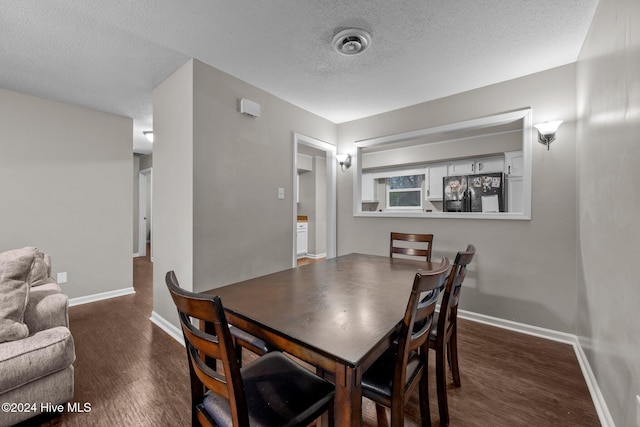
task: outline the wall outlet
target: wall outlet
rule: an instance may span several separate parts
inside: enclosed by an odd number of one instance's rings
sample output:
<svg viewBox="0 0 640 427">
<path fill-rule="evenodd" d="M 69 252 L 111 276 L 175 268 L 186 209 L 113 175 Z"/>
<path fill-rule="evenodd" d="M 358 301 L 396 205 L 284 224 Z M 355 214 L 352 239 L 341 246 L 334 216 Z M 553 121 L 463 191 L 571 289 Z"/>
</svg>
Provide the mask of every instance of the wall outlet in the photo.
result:
<svg viewBox="0 0 640 427">
<path fill-rule="evenodd" d="M 57 273 L 57 283 L 60 284 L 67 283 L 67 273 L 65 272 L 59 272 L 61 273 Z"/>
</svg>

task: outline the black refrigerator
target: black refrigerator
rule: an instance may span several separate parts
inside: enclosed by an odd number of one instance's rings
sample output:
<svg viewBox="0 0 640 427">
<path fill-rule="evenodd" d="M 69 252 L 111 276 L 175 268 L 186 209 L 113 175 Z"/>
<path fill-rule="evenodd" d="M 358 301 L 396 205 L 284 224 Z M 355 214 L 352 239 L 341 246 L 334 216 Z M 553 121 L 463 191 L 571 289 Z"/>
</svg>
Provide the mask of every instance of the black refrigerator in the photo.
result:
<svg viewBox="0 0 640 427">
<path fill-rule="evenodd" d="M 505 212 L 507 207 L 506 200 L 506 177 L 504 173 L 489 173 L 485 174 L 466 175 L 456 176 L 448 176 L 443 178 L 443 212 Z"/>
</svg>

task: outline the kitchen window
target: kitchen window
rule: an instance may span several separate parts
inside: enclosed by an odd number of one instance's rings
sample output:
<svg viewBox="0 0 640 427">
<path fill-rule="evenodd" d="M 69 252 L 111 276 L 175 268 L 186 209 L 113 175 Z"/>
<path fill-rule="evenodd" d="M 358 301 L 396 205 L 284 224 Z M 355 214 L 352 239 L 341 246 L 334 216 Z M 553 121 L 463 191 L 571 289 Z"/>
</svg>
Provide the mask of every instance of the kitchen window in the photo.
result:
<svg viewBox="0 0 640 427">
<path fill-rule="evenodd" d="M 394 176 L 387 178 L 386 186 L 387 194 L 386 201 L 386 209 L 422 209 L 423 191 L 423 185 L 424 175 L 405 175 L 403 176 Z"/>
</svg>

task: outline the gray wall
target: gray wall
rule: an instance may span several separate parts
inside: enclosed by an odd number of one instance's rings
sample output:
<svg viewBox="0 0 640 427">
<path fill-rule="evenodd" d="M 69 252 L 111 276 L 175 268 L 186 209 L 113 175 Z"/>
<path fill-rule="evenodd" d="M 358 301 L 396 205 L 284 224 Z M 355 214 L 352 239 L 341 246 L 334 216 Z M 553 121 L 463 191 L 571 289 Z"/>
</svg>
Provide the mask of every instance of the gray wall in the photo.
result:
<svg viewBox="0 0 640 427">
<path fill-rule="evenodd" d="M 62 285 L 63 291 L 72 298 L 132 287 L 132 187 L 131 174 L 133 163 L 131 151 L 133 126 L 131 119 L 25 95 L 0 89 L 0 196 L 0 250 L 34 245 L 52 256 L 53 277 L 59 272 L 68 272 L 68 283 Z"/>
<path fill-rule="evenodd" d="M 291 267 L 293 252 L 294 199 L 293 150 L 293 133 L 297 132 L 332 143 L 336 141 L 336 128 L 334 124 L 196 60 L 192 60 L 154 90 L 154 219 L 154 310 L 164 318 L 177 324 L 175 312 L 164 284 L 164 276 L 167 270 L 175 269 L 185 288 L 201 291 Z M 262 105 L 262 117 L 254 118 L 240 114 L 236 109 L 240 98 L 248 98 Z M 277 187 L 285 188 L 285 200 L 277 200 Z"/>
<path fill-rule="evenodd" d="M 640 50 L 640 3 L 636 0 L 601 0 L 577 64 L 578 110 L 580 119 L 578 128 L 579 200 L 579 240 L 578 335 L 616 426 L 636 426 L 636 407 L 635 396 L 640 394 L 640 318 L 638 314 L 640 299 L 639 275 L 635 269 L 638 255 L 640 198 L 636 187 L 640 182 Z"/>
<path fill-rule="evenodd" d="M 353 217 L 353 189 L 354 167 L 344 173 L 338 172 L 338 253 L 360 252 L 387 255 L 390 231 L 435 233 L 434 258 L 453 257 L 469 243 L 475 244 L 478 253 L 470 269 L 461 303 L 461 309 L 574 334 L 576 325 L 576 165 L 575 118 L 575 63 L 529 76 L 383 114 L 338 125 L 338 152 L 354 152 L 354 141 L 437 126 L 524 108 L 532 107 L 534 123 L 555 119 L 565 120 L 550 151 L 537 142 L 533 142 L 532 219 L 528 221 L 417 218 L 387 218 Z"/>
<path fill-rule="evenodd" d="M 165 319 L 178 325 L 175 307 L 165 285 L 165 273 L 174 269 L 183 289 L 193 290 L 193 198 L 193 61 L 190 61 L 153 90 L 154 130 L 153 214 L 153 251 L 154 255 L 153 272 L 154 283 L 153 296 L 153 310 Z"/>
</svg>

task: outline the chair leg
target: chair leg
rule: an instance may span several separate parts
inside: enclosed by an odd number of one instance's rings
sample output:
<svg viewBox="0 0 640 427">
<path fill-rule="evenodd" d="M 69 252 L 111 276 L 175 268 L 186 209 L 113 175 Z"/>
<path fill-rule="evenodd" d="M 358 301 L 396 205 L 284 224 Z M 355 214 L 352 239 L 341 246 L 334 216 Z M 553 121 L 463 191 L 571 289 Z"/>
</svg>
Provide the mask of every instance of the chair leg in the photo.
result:
<svg viewBox="0 0 640 427">
<path fill-rule="evenodd" d="M 330 427 L 334 427 L 335 425 L 335 408 L 334 410 L 335 405 L 335 401 L 330 404 L 327 413 L 328 411 L 328 426 Z"/>
<path fill-rule="evenodd" d="M 428 391 L 428 377 L 426 369 L 428 365 L 427 363 L 419 384 L 419 398 L 421 418 L 421 427 L 431 427 L 430 407 Z"/>
<path fill-rule="evenodd" d="M 376 409 L 376 413 L 378 425 L 378 427 L 389 427 L 389 423 L 388 421 L 385 407 L 377 403 L 375 405 Z"/>
<path fill-rule="evenodd" d="M 457 340 L 457 333 L 455 328 L 449 340 L 449 353 L 451 370 L 455 387 L 460 387 L 461 385 L 459 367 L 458 363 Z"/>
<path fill-rule="evenodd" d="M 446 391 L 446 370 L 445 361 L 446 345 L 445 347 L 436 349 L 436 383 L 440 423 L 441 426 L 445 426 L 449 425 L 448 405 Z"/>
</svg>

